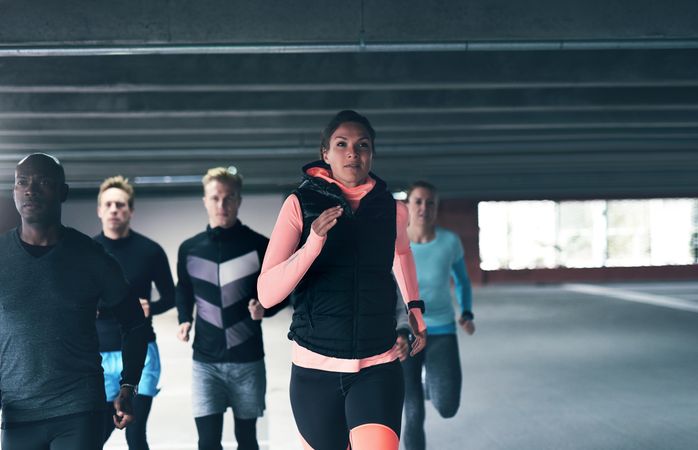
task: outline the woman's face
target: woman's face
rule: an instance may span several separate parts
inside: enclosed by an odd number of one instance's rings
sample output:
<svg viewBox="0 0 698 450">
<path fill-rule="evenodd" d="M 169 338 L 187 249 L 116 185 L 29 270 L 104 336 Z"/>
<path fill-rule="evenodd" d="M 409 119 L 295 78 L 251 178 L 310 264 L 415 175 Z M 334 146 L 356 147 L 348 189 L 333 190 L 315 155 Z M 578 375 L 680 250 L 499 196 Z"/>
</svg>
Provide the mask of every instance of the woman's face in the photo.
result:
<svg viewBox="0 0 698 450">
<path fill-rule="evenodd" d="M 407 204 L 409 215 L 410 224 L 414 224 L 420 226 L 433 226 L 436 222 L 438 202 L 438 199 L 434 193 L 429 189 L 418 187 L 411 191 Z"/>
<path fill-rule="evenodd" d="M 322 153 L 324 162 L 330 165 L 332 172 L 332 177 L 347 187 L 354 187 L 365 183 L 372 164 L 373 148 L 370 136 L 366 129 L 360 124 L 353 122 L 345 122 L 338 127 L 329 139 L 329 148 Z"/>
</svg>

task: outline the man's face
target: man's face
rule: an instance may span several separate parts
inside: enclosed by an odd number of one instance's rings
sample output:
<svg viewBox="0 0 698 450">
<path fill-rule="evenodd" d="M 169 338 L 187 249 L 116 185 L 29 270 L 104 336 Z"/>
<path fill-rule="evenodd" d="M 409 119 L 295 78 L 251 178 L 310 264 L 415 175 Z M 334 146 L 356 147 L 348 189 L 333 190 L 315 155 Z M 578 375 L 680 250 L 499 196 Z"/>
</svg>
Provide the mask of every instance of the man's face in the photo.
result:
<svg viewBox="0 0 698 450">
<path fill-rule="evenodd" d="M 236 223 L 239 208 L 241 203 L 241 196 L 231 184 L 218 181 L 214 179 L 204 186 L 204 193 L 203 202 L 209 218 L 209 225 L 213 228 L 217 227 L 228 228 L 232 227 Z"/>
<path fill-rule="evenodd" d="M 23 222 L 48 225 L 60 223 L 61 209 L 61 204 L 67 197 L 68 186 L 61 180 L 57 167 L 47 159 L 30 157 L 17 166 L 15 172 L 15 181 L 13 189 L 13 196 L 16 208 L 22 218 Z"/>
<path fill-rule="evenodd" d="M 129 197 L 127 193 L 121 189 L 113 187 L 104 191 L 101 195 L 97 213 L 102 223 L 102 227 L 104 231 L 110 231 L 119 235 L 123 235 L 130 227 L 130 222 L 133 212 L 129 205 Z"/>
</svg>

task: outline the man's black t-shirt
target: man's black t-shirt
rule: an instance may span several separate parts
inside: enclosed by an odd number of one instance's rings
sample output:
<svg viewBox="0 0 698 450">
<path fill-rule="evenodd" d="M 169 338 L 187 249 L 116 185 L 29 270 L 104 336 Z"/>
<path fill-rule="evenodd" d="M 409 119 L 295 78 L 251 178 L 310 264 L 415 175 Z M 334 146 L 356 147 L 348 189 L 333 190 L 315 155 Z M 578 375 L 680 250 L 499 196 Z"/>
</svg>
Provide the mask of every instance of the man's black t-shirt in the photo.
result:
<svg viewBox="0 0 698 450">
<path fill-rule="evenodd" d="M 101 410 L 105 403 L 104 385 L 98 349 L 98 340 L 94 322 L 99 303 L 114 309 L 125 332 L 125 344 L 130 358 L 124 357 L 123 383 L 138 384 L 146 350 L 145 341 L 140 331 L 145 322 L 137 300 L 129 295 L 128 284 L 118 263 L 87 236 L 66 227 L 63 237 L 42 256 L 36 257 L 23 246 L 17 228 L 0 236 L 0 372 L 0 389 L 2 393 L 3 423 L 36 421 L 83 412 Z"/>
</svg>

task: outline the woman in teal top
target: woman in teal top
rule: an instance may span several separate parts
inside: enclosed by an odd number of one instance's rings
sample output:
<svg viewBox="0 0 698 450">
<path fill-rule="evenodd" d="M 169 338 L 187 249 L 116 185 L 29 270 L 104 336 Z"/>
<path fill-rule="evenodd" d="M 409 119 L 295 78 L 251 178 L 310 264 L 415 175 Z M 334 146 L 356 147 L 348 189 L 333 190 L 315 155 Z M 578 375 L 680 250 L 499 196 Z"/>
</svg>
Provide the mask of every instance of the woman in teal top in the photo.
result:
<svg viewBox="0 0 698 450">
<path fill-rule="evenodd" d="M 462 379 L 456 332 L 456 314 L 454 314 L 450 290 L 450 278 L 454 280 L 456 295 L 460 309 L 457 320 L 459 326 L 470 336 L 476 331 L 473 321 L 471 288 L 464 261 L 464 254 L 459 237 L 453 232 L 436 226 L 438 199 L 436 188 L 430 183 L 418 181 L 409 188 L 407 202 L 409 217 L 408 233 L 416 265 L 420 296 L 427 306 L 424 317 L 429 336 L 429 341 L 424 351 L 412 357 L 407 357 L 403 363 L 405 382 L 405 424 L 403 432 L 403 440 L 406 450 L 424 450 L 426 446 L 424 428 L 424 395 L 422 387 L 422 368 L 426 371 L 425 384 L 428 397 L 440 415 L 445 418 L 453 417 L 459 409 Z"/>
</svg>

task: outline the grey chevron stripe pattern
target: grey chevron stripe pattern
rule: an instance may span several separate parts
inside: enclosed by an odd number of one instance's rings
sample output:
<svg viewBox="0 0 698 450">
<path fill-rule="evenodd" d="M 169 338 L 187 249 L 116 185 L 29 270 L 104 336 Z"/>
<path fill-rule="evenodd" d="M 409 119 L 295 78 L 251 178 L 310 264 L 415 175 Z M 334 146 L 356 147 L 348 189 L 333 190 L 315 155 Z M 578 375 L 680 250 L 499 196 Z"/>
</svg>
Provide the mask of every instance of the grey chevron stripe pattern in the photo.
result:
<svg viewBox="0 0 698 450">
<path fill-rule="evenodd" d="M 223 330 L 223 323 L 222 312 L 221 308 L 206 301 L 197 296 L 195 296 L 197 308 L 197 314 L 200 318 L 213 325 Z"/>
<path fill-rule="evenodd" d="M 251 318 L 248 318 L 225 329 L 227 348 L 231 348 L 240 344 L 252 337 L 255 333 L 253 326 L 253 322 Z"/>
<path fill-rule="evenodd" d="M 187 271 L 192 278 L 196 278 L 207 282 L 216 285 L 218 284 L 218 264 L 216 263 L 200 257 L 189 255 L 191 256 L 187 256 Z"/>
<path fill-rule="evenodd" d="M 249 298 L 250 292 L 254 292 L 254 285 L 257 279 L 256 272 L 253 276 L 249 276 L 236 280 L 221 287 L 221 302 L 224 309 L 244 299 Z"/>
<path fill-rule="evenodd" d="M 261 266 L 258 255 L 255 250 L 244 255 L 229 260 L 220 264 L 219 268 L 220 278 L 220 285 L 224 286 L 237 280 L 256 273 L 260 270 Z"/>
<path fill-rule="evenodd" d="M 226 347 L 230 348 L 241 344 L 255 335 L 255 325 L 250 317 L 228 327 L 224 327 L 223 320 L 223 309 L 231 306 L 249 297 L 254 288 L 256 277 L 252 276 L 258 273 L 261 267 L 257 251 L 253 251 L 246 254 L 218 264 L 207 259 L 191 255 L 187 257 L 187 271 L 191 277 L 219 286 L 221 295 L 220 299 L 222 307 L 213 304 L 196 295 L 197 314 L 199 318 L 220 329 L 224 330 L 226 338 Z"/>
</svg>

